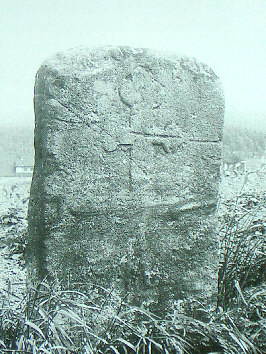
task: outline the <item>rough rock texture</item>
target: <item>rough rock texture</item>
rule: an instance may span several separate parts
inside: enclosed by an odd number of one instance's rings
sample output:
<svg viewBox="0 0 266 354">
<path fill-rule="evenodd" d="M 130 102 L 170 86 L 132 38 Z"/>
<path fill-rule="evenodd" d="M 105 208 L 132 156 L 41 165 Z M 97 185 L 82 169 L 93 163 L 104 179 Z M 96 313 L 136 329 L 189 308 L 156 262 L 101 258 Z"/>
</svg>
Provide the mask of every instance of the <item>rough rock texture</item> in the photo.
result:
<svg viewBox="0 0 266 354">
<path fill-rule="evenodd" d="M 208 298 L 215 290 L 218 255 L 218 240 L 213 228 L 214 213 L 217 197 L 221 148 L 221 137 L 224 109 L 224 99 L 218 78 L 209 67 L 192 59 L 141 49 L 133 49 L 126 47 L 105 47 L 94 49 L 78 49 L 58 54 L 44 63 L 37 73 L 35 89 L 35 165 L 29 209 L 29 254 L 40 278 L 49 274 L 79 282 L 91 282 L 108 288 L 114 287 L 122 296 L 127 295 L 129 301 L 138 305 L 144 303 L 154 309 L 164 309 L 177 299 L 188 297 Z"/>
</svg>

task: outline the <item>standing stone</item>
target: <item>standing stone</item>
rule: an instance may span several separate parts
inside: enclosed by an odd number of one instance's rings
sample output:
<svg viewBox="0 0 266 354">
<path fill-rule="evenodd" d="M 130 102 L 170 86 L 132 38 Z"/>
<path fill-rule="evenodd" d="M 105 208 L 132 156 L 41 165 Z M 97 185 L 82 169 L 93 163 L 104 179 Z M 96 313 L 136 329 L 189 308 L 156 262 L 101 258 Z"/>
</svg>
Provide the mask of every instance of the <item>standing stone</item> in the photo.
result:
<svg viewBox="0 0 266 354">
<path fill-rule="evenodd" d="M 190 58 L 155 52 L 147 49 L 133 49 L 126 47 L 106 47 L 94 49 L 78 49 L 58 54 L 44 63 L 37 73 L 35 89 L 35 166 L 29 208 L 29 226 L 28 255 L 40 279 L 48 275 L 79 282 L 90 282 L 108 288 L 113 287 L 122 297 L 127 294 L 129 302 L 138 305 L 145 304 L 156 310 L 166 309 L 175 300 L 191 297 L 205 299 L 215 292 L 217 280 L 218 258 L 218 238 L 213 225 L 218 190 L 224 101 L 219 79 L 209 67 Z"/>
</svg>

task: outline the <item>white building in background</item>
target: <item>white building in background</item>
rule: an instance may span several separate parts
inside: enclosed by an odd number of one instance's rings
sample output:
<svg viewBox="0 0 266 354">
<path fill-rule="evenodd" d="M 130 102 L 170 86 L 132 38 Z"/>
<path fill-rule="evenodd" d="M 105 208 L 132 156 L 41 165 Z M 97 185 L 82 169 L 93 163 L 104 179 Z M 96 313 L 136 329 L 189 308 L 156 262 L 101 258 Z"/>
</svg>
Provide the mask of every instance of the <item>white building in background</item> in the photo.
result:
<svg viewBox="0 0 266 354">
<path fill-rule="evenodd" d="M 33 166 L 25 166 L 17 165 L 19 166 L 15 166 L 15 171 L 16 175 L 23 174 L 23 175 L 26 174 L 32 174 L 33 172 Z"/>
<path fill-rule="evenodd" d="M 33 165 L 31 161 L 25 161 L 21 158 L 20 160 L 15 163 L 14 170 L 16 176 L 31 176 L 33 172 Z"/>
<path fill-rule="evenodd" d="M 246 161 L 242 160 L 242 161 L 236 163 L 224 162 L 223 163 L 221 167 L 221 173 L 226 176 L 234 175 L 236 176 L 243 173 L 247 172 L 247 165 Z"/>
<path fill-rule="evenodd" d="M 32 127 L 24 127 L 16 129 L 7 126 L 0 130 L 0 177 L 10 177 L 31 176 L 32 174 L 34 162 L 33 131 Z"/>
</svg>

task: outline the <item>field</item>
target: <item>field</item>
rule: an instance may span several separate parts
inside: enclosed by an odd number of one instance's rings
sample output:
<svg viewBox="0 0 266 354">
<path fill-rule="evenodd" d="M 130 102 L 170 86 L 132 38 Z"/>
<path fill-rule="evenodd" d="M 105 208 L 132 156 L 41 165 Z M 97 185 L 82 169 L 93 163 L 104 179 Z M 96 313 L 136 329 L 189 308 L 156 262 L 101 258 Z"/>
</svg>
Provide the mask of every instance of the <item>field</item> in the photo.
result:
<svg viewBox="0 0 266 354">
<path fill-rule="evenodd" d="M 24 267 L 25 234 L 27 227 L 27 209 L 31 179 L 27 177 L 0 178 L 0 253 L 0 308 L 2 303 L 0 333 L 0 348 L 3 350 L 23 348 L 24 352 L 38 348 L 39 352 L 72 353 L 129 353 L 133 352 L 172 353 L 209 353 L 216 350 L 217 353 L 248 353 L 263 352 L 264 334 L 263 316 L 265 312 L 263 301 L 265 293 L 264 279 L 265 247 L 263 238 L 265 227 L 265 173 L 262 160 L 250 159 L 247 164 L 247 172 L 222 176 L 218 207 L 219 229 L 221 240 L 221 261 L 219 275 L 218 307 L 206 309 L 208 322 L 201 322 L 196 319 L 190 319 L 190 325 L 180 309 L 169 315 L 170 320 L 159 319 L 135 309 L 126 309 L 127 317 L 122 319 L 122 302 L 118 307 L 116 298 L 111 300 L 110 293 L 101 305 L 101 312 L 96 316 L 87 314 L 87 319 L 78 312 L 73 312 L 75 307 L 69 307 L 69 298 L 60 288 L 51 290 L 55 299 L 60 293 L 56 306 L 62 305 L 64 309 L 68 309 L 68 320 L 74 322 L 83 335 L 78 339 L 69 338 L 69 333 L 48 326 L 42 314 L 42 321 L 35 316 L 35 321 L 23 320 L 21 311 L 25 311 L 26 287 L 26 273 Z M 93 318 L 98 324 L 93 327 L 93 336 L 88 329 L 88 320 Z M 136 317 L 142 318 L 142 332 L 135 323 Z M 103 335 L 98 327 L 105 326 L 108 321 L 107 329 Z M 14 326 L 18 326 L 20 331 L 14 336 Z M 86 301 L 79 299 L 86 308 Z M 53 338 L 50 344 L 48 338 Z M 46 323 L 45 331 L 42 326 Z M 56 310 L 49 307 L 50 311 Z M 27 338 L 26 333 L 31 333 Z M 41 312 L 38 306 L 39 316 Z"/>
<path fill-rule="evenodd" d="M 9 291 L 9 301 L 13 304 L 17 304 L 25 291 L 25 287 L 26 273 L 24 268 L 23 251 L 23 235 L 27 227 L 27 210 L 30 188 L 31 178 L 27 177 L 8 177 L 6 178 L 0 178 L 0 194 L 1 198 L 0 211 L 0 291 L 0 297 L 4 297 Z"/>
</svg>

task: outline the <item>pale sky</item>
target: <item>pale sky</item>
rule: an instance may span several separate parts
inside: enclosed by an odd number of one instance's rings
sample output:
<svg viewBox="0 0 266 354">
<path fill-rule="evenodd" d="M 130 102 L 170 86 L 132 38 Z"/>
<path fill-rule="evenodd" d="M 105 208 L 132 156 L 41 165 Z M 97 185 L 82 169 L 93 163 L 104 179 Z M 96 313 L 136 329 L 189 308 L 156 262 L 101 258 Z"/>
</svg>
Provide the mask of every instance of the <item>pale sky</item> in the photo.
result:
<svg viewBox="0 0 266 354">
<path fill-rule="evenodd" d="M 45 59 L 59 51 L 78 46 L 124 45 L 157 49 L 179 53 L 194 57 L 210 65 L 222 81 L 225 93 L 226 107 L 225 122 L 266 130 L 266 96 L 265 92 L 266 70 L 266 0 L 0 0 L 0 125 L 12 124 L 17 125 L 34 125 L 33 94 L 35 73 Z"/>
</svg>

